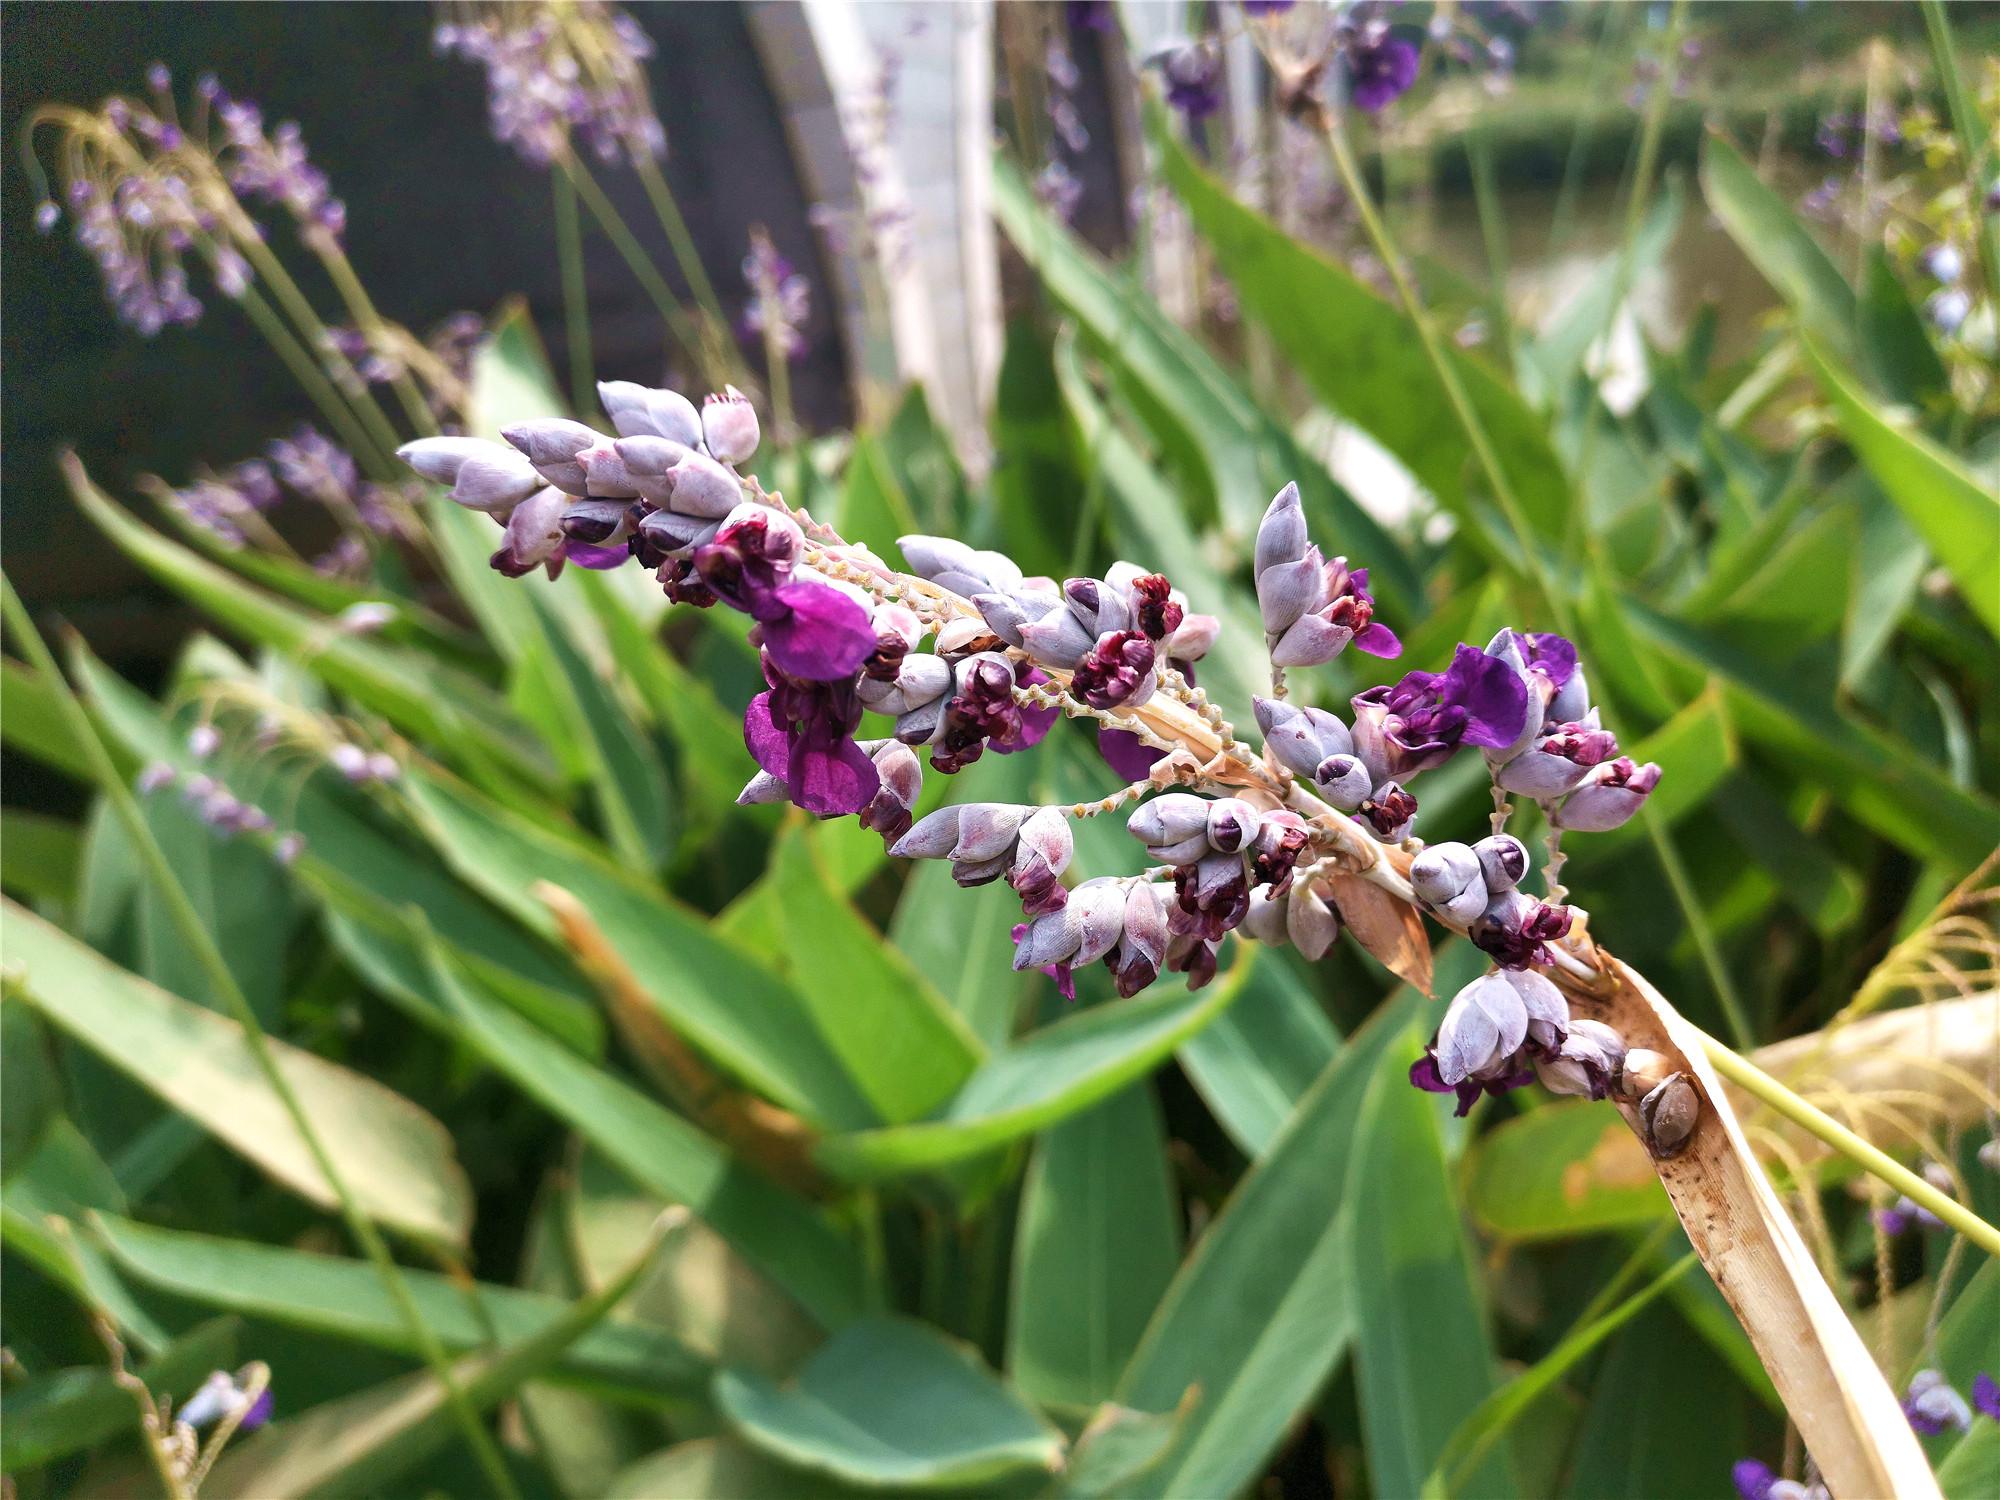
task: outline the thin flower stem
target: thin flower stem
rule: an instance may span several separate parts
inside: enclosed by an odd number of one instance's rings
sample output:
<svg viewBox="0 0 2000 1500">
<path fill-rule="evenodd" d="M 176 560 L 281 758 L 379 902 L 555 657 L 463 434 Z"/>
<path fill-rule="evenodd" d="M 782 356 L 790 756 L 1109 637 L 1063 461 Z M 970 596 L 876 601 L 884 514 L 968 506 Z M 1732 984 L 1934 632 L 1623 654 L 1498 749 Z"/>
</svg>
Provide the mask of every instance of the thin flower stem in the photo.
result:
<svg viewBox="0 0 2000 1500">
<path fill-rule="evenodd" d="M 314 359 L 278 313 L 254 288 L 247 288 L 238 301 L 308 395 L 349 448 L 378 475 L 389 473 L 389 460 Z"/>
<path fill-rule="evenodd" d="M 2000 215 L 1980 212 L 1979 206 L 1987 187 L 1981 180 L 1981 159 L 1991 147 L 1991 139 L 1982 124 L 1975 104 L 1968 93 L 1953 44 L 1944 5 L 1938 0 L 1922 0 L 1922 7 L 1936 65 L 1963 156 L 1969 204 L 1979 223 L 1980 250 L 1993 307 L 2000 308 Z"/>
<path fill-rule="evenodd" d="M 1477 213 L 1488 266 L 1490 306 L 1494 334 L 1511 363 L 1515 353 L 1515 336 L 1508 300 L 1509 259 L 1506 236 L 1506 222 L 1500 203 L 1487 126 L 1480 122 L 1468 132 L 1467 147 Z"/>
<path fill-rule="evenodd" d="M 675 339 L 694 362 L 708 374 L 704 352 L 696 329 L 626 222 L 586 168 L 571 155 L 560 159 L 559 167 L 571 181 L 584 204 L 619 251 L 653 303 Z"/>
<path fill-rule="evenodd" d="M 1564 170 L 1553 209 L 1548 239 L 1548 253 L 1552 256 L 1567 240 L 1573 223 L 1575 204 L 1581 182 L 1585 150 L 1591 134 L 1592 114 L 1587 108 L 1578 110 L 1565 160 Z M 1603 8 L 1602 19 L 1586 77 L 1584 99 L 1594 101 L 1599 95 L 1604 65 L 1609 56 L 1613 30 L 1620 7 L 1608 5 Z"/>
<path fill-rule="evenodd" d="M 557 172 L 550 175 L 560 268 L 574 412 L 581 414 L 591 411 L 595 403 L 593 359 L 576 185 L 567 173 Z"/>
<path fill-rule="evenodd" d="M 344 251 L 332 236 L 314 236 L 311 242 L 317 256 L 328 272 L 350 313 L 374 346 L 380 347 L 385 341 L 386 325 Z M 433 435 L 436 430 L 435 417 L 407 370 L 398 364 L 393 383 L 406 416 L 417 435 Z"/>
<path fill-rule="evenodd" d="M 642 154 L 636 164 L 637 174 L 646 190 L 668 239 L 677 264 L 697 303 L 720 330 L 728 328 L 728 319 L 668 183 L 654 158 Z"/>
<path fill-rule="evenodd" d="M 361 1209 L 328 1150 L 316 1125 L 283 1070 L 257 1017 L 116 766 L 91 717 L 76 698 L 10 581 L 0 574 L 0 614 L 32 668 L 53 693 L 57 709 L 150 876 L 183 943 L 199 963 L 213 995 L 238 1023 L 254 1062 L 285 1111 L 336 1200 L 343 1221 L 376 1270 L 446 1396 L 447 1401 L 495 1492 L 508 1500 L 518 1500 L 518 1492 L 493 1439 L 452 1374 L 446 1353 L 425 1319 L 378 1228 Z"/>
<path fill-rule="evenodd" d="M 1748 1059 L 1715 1038 L 1702 1035 L 1706 1055 L 1721 1076 L 1932 1213 L 1991 1256 L 2000 1257 L 2000 1231 L 1931 1184 L 1755 1066 Z"/>
<path fill-rule="evenodd" d="M 1641 809 L 1641 820 L 1654 846 L 1658 860 L 1687 923 L 1703 965 L 1737 1046 L 1749 1049 L 1757 1042 L 1723 955 L 1669 832 L 1650 805 Z"/>
<path fill-rule="evenodd" d="M 1493 445 L 1431 320 L 1397 242 L 1378 211 L 1339 121 L 1324 108 L 1318 115 L 1319 126 L 1333 166 L 1357 212 L 1375 252 L 1388 271 L 1406 313 L 1418 333 L 1421 345 L 1512 533 L 1522 561 L 1563 633 L 1573 637 L 1577 632 L 1569 603 L 1555 584 Z"/>
</svg>

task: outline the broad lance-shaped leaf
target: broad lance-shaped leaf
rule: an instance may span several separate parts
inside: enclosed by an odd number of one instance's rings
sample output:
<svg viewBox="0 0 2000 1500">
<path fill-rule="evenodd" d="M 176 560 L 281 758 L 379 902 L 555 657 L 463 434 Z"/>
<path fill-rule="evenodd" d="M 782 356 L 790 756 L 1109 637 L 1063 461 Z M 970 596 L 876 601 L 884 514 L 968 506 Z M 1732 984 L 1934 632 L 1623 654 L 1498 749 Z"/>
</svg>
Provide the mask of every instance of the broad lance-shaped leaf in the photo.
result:
<svg viewBox="0 0 2000 1500">
<path fill-rule="evenodd" d="M 1185 1260 L 1123 1377 L 1116 1399 L 1126 1406 L 1160 1414 L 1176 1408 L 1193 1387 L 1197 1403 L 1167 1458 L 1130 1492 L 1139 1496 L 1236 1494 L 1251 1484 L 1348 1346 L 1356 1317 L 1344 1239 L 1347 1221 L 1345 1185 L 1363 1094 L 1387 1045 L 1401 1037 L 1418 1008 L 1417 996 L 1405 990 L 1346 1043 Z"/>
<path fill-rule="evenodd" d="M 436 661 L 341 631 L 335 620 L 315 616 L 268 595 L 139 522 L 98 490 L 72 455 L 64 469 L 79 508 L 132 560 L 163 584 L 186 597 L 219 624 L 250 637 L 303 664 L 328 685 L 383 716 L 417 740 L 458 755 L 472 771 L 496 767 L 518 784 L 543 785 L 549 773 L 540 746 L 524 724 L 492 699 L 484 686 L 455 674 Z"/>
<path fill-rule="evenodd" d="M 658 1005 L 662 1018 L 695 1046 L 773 1100 L 821 1124 L 851 1128 L 877 1118 L 809 1016 L 804 999 L 746 952 L 712 934 L 701 917 L 582 846 L 508 813 L 460 784 L 414 767 L 404 780 L 425 832 L 456 874 L 538 932 L 556 938 L 554 921 L 533 890 L 542 880 L 561 887 L 578 900 Z"/>
<path fill-rule="evenodd" d="M 634 1181 L 674 1203 L 686 1205 L 829 1329 L 858 1317 L 868 1299 L 860 1256 L 807 1201 L 784 1191 L 734 1159 L 714 1140 L 615 1076 L 576 1056 L 484 995 L 464 974 L 454 972 L 433 946 L 431 972 L 436 998 L 459 1019 L 463 1039 L 520 1089 L 579 1132 Z"/>
<path fill-rule="evenodd" d="M 238 1023 L 133 976 L 30 912 L 0 902 L 0 938 L 13 984 L 49 1020 L 302 1197 L 327 1208 L 336 1198 L 283 1106 L 259 1069 Z M 470 1192 L 444 1128 L 421 1109 L 373 1081 L 273 1038 L 269 1045 L 362 1213 L 417 1238 L 463 1244 L 471 1215 Z"/>
<path fill-rule="evenodd" d="M 1163 1127 L 1151 1087 L 1143 1080 L 1044 1132 L 1037 1145 L 1024 1183 L 1016 1232 L 1007 1368 L 1023 1392 L 1041 1403 L 1086 1406 L 1108 1399 L 1180 1259 L 1178 1212 L 1166 1159 Z"/>
<path fill-rule="evenodd" d="M 1165 177 L 1179 195 L 1250 315 L 1263 325 L 1322 400 L 1389 450 L 1455 514 L 1496 558 L 1511 565 L 1515 550 L 1496 541 L 1486 512 L 1468 490 L 1466 475 L 1474 469 L 1469 441 L 1454 422 L 1438 379 L 1409 321 L 1340 266 L 1236 201 L 1170 134 L 1155 110 L 1152 138 L 1160 146 Z M 1485 427 L 1532 533 L 1523 543 L 1560 536 L 1570 509 L 1569 484 L 1540 419 L 1484 362 L 1447 350 L 1469 401 Z"/>
<path fill-rule="evenodd" d="M 881 1490 L 845 1485 L 823 1475 L 807 1473 L 730 1436 L 684 1440 L 634 1462 L 614 1477 L 602 1500 L 659 1500 L 667 1495 L 679 1500 L 858 1500 L 881 1495 Z"/>
<path fill-rule="evenodd" d="M 1529 1241 L 1659 1223 L 1672 1209 L 1642 1150 L 1631 1149 L 1631 1132 L 1615 1114 L 1587 1101 L 1564 1100 L 1518 1115 L 1480 1137 L 1467 1155 L 1463 1169 L 1467 1207 L 1485 1230 L 1505 1240 Z"/>
<path fill-rule="evenodd" d="M 1398 611 L 1413 612 L 1423 597 L 1422 575 L 1398 542 L 1261 408 L 1197 338 L 1173 322 L 1139 288 L 1124 286 L 1069 230 L 1037 202 L 1019 170 L 1003 153 L 994 164 L 994 211 L 1009 239 L 1040 275 L 1042 284 L 1082 324 L 1105 359 L 1121 365 L 1146 398 L 1132 403 L 1163 444 L 1195 453 L 1196 480 L 1209 486 L 1206 510 L 1219 512 L 1225 528 L 1247 543 L 1270 496 L 1288 481 L 1298 482 L 1310 523 L 1330 548 L 1369 563 L 1374 592 Z M 1184 513 L 1168 485 L 1155 475 L 1176 518 Z M 1201 595 L 1200 608 L 1214 609 L 1215 599 Z M 1195 553 L 1176 551 L 1159 559 L 1193 557 Z M 1201 524 L 1208 517 L 1189 513 L 1187 522 Z"/>
<path fill-rule="evenodd" d="M 1338 1051 L 1341 1038 L 1308 989 L 1279 954 L 1269 954 L 1260 962 L 1237 1003 L 1180 1047 L 1177 1060 L 1222 1126 L 1248 1156 L 1263 1157 L 1297 1104 Z"/>
<path fill-rule="evenodd" d="M 191 1302 L 349 1342 L 416 1357 L 419 1353 L 409 1326 L 372 1265 L 353 1259 L 145 1225 L 115 1216 L 99 1215 L 92 1219 L 91 1232 L 135 1283 Z M 699 1402 L 713 1371 L 709 1361 L 664 1329 L 612 1319 L 582 1335 L 548 1373 L 626 1403 Z M 426 1324 L 449 1353 L 530 1339 L 557 1321 L 568 1308 L 563 1298 L 486 1283 L 469 1288 L 440 1273 L 405 1268 L 402 1275 Z"/>
<path fill-rule="evenodd" d="M 1358 1118 L 1344 1243 L 1355 1308 L 1356 1381 L 1372 1487 L 1380 1495 L 1417 1495 L 1460 1424 L 1494 1391 L 1498 1379 L 1472 1258 L 1463 1236 L 1440 1126 L 1439 1101 L 1412 1087 L 1408 1069 L 1420 1052 L 1423 1029 L 1406 1020 L 1401 1033 L 1379 1056 Z M 1495 1454 L 1464 1481 L 1464 1493 L 1499 1500 L 1518 1491 L 1504 1453 Z"/>
<path fill-rule="evenodd" d="M 1812 339 L 1804 340 L 1807 361 L 1832 406 L 1843 435 L 1884 493 L 1896 504 L 1956 582 L 1968 606 L 1989 631 L 2000 636 L 2000 497 L 1956 456 L 1908 424 L 1894 423 Z"/>
<path fill-rule="evenodd" d="M 387 1483 L 450 1441 L 454 1420 L 445 1382 L 427 1370 L 311 1409 L 298 1416 L 276 1422 L 232 1446 L 209 1478 L 210 1493 L 276 1500 L 339 1494 L 378 1495 L 394 1492 Z M 601 1290 L 564 1307 L 558 1316 L 528 1337 L 460 1359 L 451 1369 L 451 1384 L 473 1411 L 484 1411 L 551 1366 L 578 1340 L 602 1323 L 648 1268 L 659 1243 L 659 1234 Z"/>
<path fill-rule="evenodd" d="M 796 824 L 779 839 L 772 856 L 773 893 L 780 909 L 780 939 L 796 991 L 819 1031 L 878 1116 L 892 1125 L 914 1119 L 938 1105 L 971 1075 L 985 1049 L 925 976 L 857 913 L 835 886 L 803 824 Z"/>
<path fill-rule="evenodd" d="M 990 1056 L 934 1119 L 829 1137 L 820 1142 L 815 1157 L 827 1171 L 853 1182 L 874 1181 L 962 1161 L 1040 1130 L 1100 1101 L 1151 1069 L 1235 1000 L 1256 956 L 1248 951 L 1208 989 L 1195 993 L 1146 994 L 1134 1000 L 1103 1004 L 1043 1028 Z"/>
<path fill-rule="evenodd" d="M 1853 350 L 1856 298 L 1846 280 L 1789 206 L 1759 179 L 1754 168 L 1720 134 L 1711 134 L 1704 143 L 1699 176 L 1706 200 L 1736 244 L 1794 310 L 1807 330 L 1847 354 Z"/>
<path fill-rule="evenodd" d="M 957 1491 L 1026 1470 L 1056 1471 L 1065 1452 L 1062 1436 L 980 1362 L 976 1353 L 928 1326 L 903 1319 L 871 1318 L 851 1324 L 820 1348 L 785 1387 L 748 1373 L 723 1371 L 714 1384 L 718 1405 L 739 1436 L 759 1450 L 805 1469 L 853 1484 Z"/>
</svg>

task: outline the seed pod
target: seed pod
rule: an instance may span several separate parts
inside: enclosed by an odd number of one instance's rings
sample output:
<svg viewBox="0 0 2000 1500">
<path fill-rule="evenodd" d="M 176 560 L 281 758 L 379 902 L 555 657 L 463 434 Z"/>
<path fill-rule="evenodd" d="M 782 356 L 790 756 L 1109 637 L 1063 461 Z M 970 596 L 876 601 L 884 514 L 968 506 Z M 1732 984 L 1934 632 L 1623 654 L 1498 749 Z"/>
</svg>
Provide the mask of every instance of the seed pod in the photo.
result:
<svg viewBox="0 0 2000 1500">
<path fill-rule="evenodd" d="M 1663 1054 L 1648 1048 L 1632 1048 L 1627 1050 L 1615 1081 L 1619 1092 L 1629 1102 L 1636 1103 L 1674 1073 L 1676 1069 L 1672 1060 Z"/>
<path fill-rule="evenodd" d="M 1671 1158 L 1683 1150 L 1692 1136 L 1700 1116 L 1700 1100 L 1691 1073 L 1677 1072 L 1668 1077 L 1643 1097 L 1638 1106 L 1642 1130 L 1648 1148 L 1656 1158 Z"/>
</svg>

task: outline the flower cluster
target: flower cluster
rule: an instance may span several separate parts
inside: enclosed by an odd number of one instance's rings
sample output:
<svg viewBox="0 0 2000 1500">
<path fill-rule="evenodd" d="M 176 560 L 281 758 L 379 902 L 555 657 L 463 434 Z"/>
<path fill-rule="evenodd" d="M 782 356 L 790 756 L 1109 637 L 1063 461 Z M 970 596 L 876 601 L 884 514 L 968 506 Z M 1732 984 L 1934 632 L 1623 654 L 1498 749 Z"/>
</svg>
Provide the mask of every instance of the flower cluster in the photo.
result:
<svg viewBox="0 0 2000 1500">
<path fill-rule="evenodd" d="M 767 338 L 788 361 L 802 360 L 809 347 L 804 329 L 811 313 L 811 285 L 774 246 L 769 237 L 760 230 L 752 233 L 751 248 L 742 265 L 743 279 L 750 294 L 740 321 L 741 336 L 762 348 Z"/>
<path fill-rule="evenodd" d="M 569 155 L 573 135 L 601 162 L 653 160 L 665 155 L 666 136 L 652 106 L 645 68 L 654 51 L 651 39 L 631 16 L 602 0 L 576 0 L 560 6 L 502 4 L 454 7 L 455 17 L 438 25 L 432 38 L 437 53 L 480 64 L 486 72 L 490 126 L 495 139 L 514 148 L 530 164 L 545 168 Z"/>
<path fill-rule="evenodd" d="M 1402 650 L 1369 594 L 1367 571 L 1314 546 L 1294 486 L 1274 498 L 1256 535 L 1254 574 L 1275 688 L 1255 703 L 1264 754 L 1247 747 L 1193 679 L 1220 629 L 1161 574 L 1121 560 L 1099 576 L 1031 577 L 1009 555 L 938 535 L 900 537 L 903 572 L 786 503 L 740 470 L 761 441 L 756 413 L 734 389 L 695 404 L 672 391 L 611 382 L 598 389 L 615 436 L 554 416 L 506 428 L 503 443 L 449 436 L 410 443 L 401 454 L 459 504 L 490 513 L 505 535 L 492 564 L 503 573 L 639 562 L 675 602 L 748 614 L 765 684 L 744 710 L 744 742 L 757 766 L 739 802 L 790 802 L 820 816 L 855 815 L 903 858 L 946 860 L 962 886 L 1004 880 L 1021 901 L 1014 966 L 1045 971 L 1069 994 L 1078 969 L 1102 961 L 1125 997 L 1172 971 L 1206 984 L 1230 932 L 1320 958 L 1345 928 L 1337 891 L 1354 869 L 1356 827 L 1386 846 L 1406 841 L 1418 807 L 1404 784 L 1470 745 L 1562 827 L 1611 827 L 1644 799 L 1658 768 L 1613 770 L 1616 742 L 1600 728 L 1572 647 L 1558 637 L 1502 632 L 1485 651 L 1462 644 L 1444 673 L 1418 671 L 1353 697 L 1351 719 L 1285 698 L 1283 671 L 1326 663 L 1352 645 L 1384 657 Z M 1638 1068 L 1615 1033 L 1570 1013 L 1543 973 L 1571 932 L 1572 909 L 1523 894 L 1530 859 L 1521 841 L 1499 832 L 1475 845 L 1447 844 L 1419 853 L 1402 896 L 1472 937 L 1500 967 L 1454 1000 L 1416 1082 L 1473 1098 L 1537 1076 L 1555 1092 L 1630 1097 L 1662 1155 L 1686 1142 L 1699 1109 L 1692 1081 L 1649 1053 Z M 1032 749 L 1063 715 L 1092 722 L 1105 763 L 1128 783 L 1096 804 L 953 803 L 914 820 L 926 770 L 951 775 L 984 756 Z M 1121 810 L 1149 862 L 1139 872 L 1073 880 L 1073 820 Z"/>
</svg>

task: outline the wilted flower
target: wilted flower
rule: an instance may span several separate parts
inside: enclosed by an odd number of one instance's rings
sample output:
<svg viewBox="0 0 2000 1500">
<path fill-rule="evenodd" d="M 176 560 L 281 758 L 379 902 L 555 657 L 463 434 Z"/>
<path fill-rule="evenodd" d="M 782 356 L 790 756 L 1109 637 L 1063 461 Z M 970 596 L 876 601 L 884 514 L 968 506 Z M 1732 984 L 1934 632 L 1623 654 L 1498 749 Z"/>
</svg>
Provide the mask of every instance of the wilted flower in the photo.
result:
<svg viewBox="0 0 2000 1500">
<path fill-rule="evenodd" d="M 1913 1429 L 1924 1436 L 1937 1436 L 1948 1429 L 1963 1432 L 1970 1428 L 1972 1412 L 1964 1397 L 1950 1386 L 1941 1372 L 1925 1368 L 1912 1377 L 1902 1404 Z"/>
</svg>

